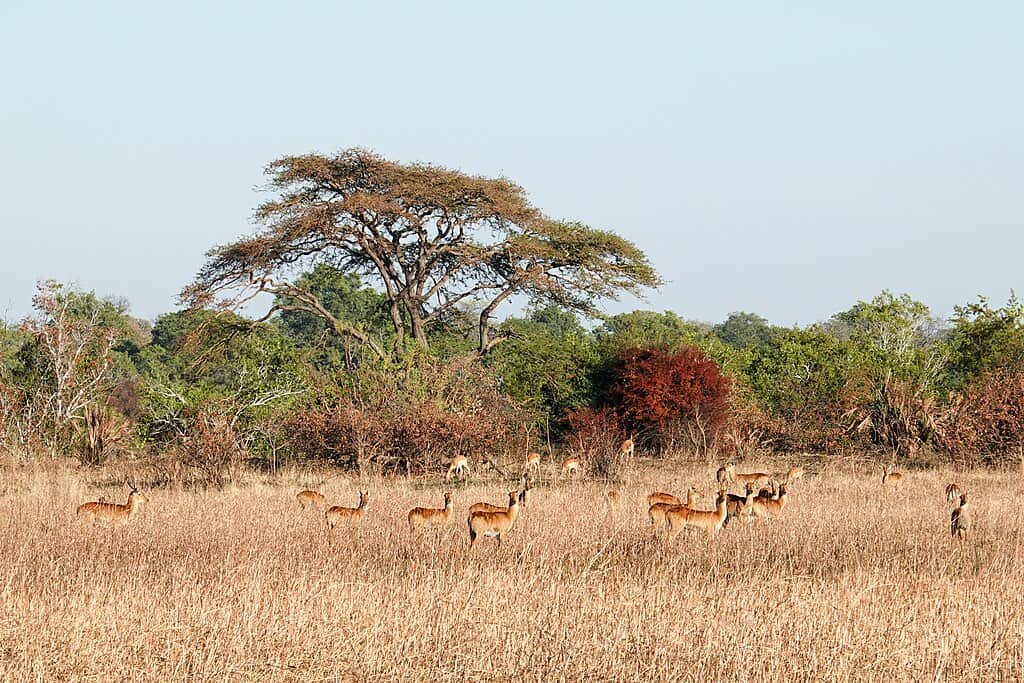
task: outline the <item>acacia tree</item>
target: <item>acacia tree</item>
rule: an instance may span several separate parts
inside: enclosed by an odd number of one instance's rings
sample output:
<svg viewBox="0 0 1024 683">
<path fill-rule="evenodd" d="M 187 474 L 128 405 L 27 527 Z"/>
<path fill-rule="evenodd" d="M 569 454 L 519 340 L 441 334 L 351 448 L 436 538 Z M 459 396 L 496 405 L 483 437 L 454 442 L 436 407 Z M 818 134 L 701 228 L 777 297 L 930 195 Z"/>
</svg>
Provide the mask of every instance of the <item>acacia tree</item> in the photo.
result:
<svg viewBox="0 0 1024 683">
<path fill-rule="evenodd" d="M 281 195 L 257 208 L 255 219 L 262 227 L 255 235 L 209 251 L 207 262 L 181 296 L 188 305 L 236 307 L 265 292 L 278 297 L 268 316 L 279 310 L 300 310 L 322 317 L 337 334 L 355 339 L 383 358 L 388 352 L 357 323 L 334 316 L 316 294 L 297 280 L 297 273 L 325 263 L 377 285 L 384 295 L 397 349 L 409 337 L 427 348 L 429 324 L 470 304 L 477 306 L 478 352 L 483 355 L 509 335 L 492 325 L 496 309 L 514 295 L 523 295 L 538 304 L 552 303 L 590 315 L 599 300 L 661 283 L 642 251 L 618 235 L 579 223 L 548 219 L 527 201 L 524 190 L 507 179 L 474 176 L 432 165 L 394 163 L 366 150 L 349 149 L 330 157 L 314 154 L 279 158 L 267 167 L 271 188 Z"/>
</svg>

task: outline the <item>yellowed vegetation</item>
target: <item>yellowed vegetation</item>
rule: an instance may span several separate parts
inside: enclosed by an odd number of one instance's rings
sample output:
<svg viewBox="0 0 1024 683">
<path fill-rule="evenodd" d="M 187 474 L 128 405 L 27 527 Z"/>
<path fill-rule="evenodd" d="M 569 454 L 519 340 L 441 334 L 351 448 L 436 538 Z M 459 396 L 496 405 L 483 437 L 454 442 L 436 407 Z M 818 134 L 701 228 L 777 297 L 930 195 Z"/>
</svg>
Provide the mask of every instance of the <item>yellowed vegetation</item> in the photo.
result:
<svg viewBox="0 0 1024 683">
<path fill-rule="evenodd" d="M 900 493 L 881 488 L 877 468 L 825 477 L 811 473 L 791 485 L 785 511 L 769 520 L 734 521 L 712 539 L 688 530 L 667 545 L 651 536 L 645 497 L 653 489 L 684 491 L 689 484 L 709 485 L 715 468 L 634 469 L 617 486 L 622 508 L 608 515 L 604 484 L 565 481 L 552 468 L 535 480 L 533 499 L 499 549 L 490 541 L 468 551 L 467 506 L 478 499 L 502 499 L 513 482 L 494 481 L 457 488 L 450 523 L 429 534 L 409 534 L 407 510 L 442 495 L 444 474 L 425 481 L 335 478 L 321 489 L 330 503 L 348 502 L 367 489 L 374 500 L 361 523 L 327 533 L 323 518 L 303 512 L 294 501 L 301 477 L 260 478 L 219 494 L 148 490 L 149 503 L 127 526 L 105 527 L 75 521 L 75 508 L 85 500 L 123 495 L 119 487 L 92 488 L 95 472 L 50 474 L 4 471 L 0 492 L 0 680 L 681 680 L 1019 680 L 1024 673 L 1024 586 L 1022 480 L 1017 473 L 955 473 L 960 488 L 970 492 L 975 524 L 967 541 L 952 540 L 944 488 L 954 473 L 905 471 Z"/>
</svg>

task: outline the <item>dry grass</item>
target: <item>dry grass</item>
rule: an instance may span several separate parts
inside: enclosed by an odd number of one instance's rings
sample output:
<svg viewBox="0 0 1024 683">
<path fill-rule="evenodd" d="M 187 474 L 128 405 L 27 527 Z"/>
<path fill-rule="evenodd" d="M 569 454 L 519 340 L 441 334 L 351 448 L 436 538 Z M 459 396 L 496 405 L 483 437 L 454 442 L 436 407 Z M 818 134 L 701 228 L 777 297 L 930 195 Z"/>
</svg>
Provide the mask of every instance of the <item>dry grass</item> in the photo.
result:
<svg viewBox="0 0 1024 683">
<path fill-rule="evenodd" d="M 715 541 L 685 534 L 668 549 L 650 538 L 643 497 L 653 489 L 683 491 L 687 483 L 700 482 L 709 498 L 714 468 L 632 471 L 619 520 L 609 520 L 599 484 L 538 483 L 533 501 L 499 553 L 489 539 L 469 554 L 464 510 L 475 500 L 503 501 L 504 481 L 459 489 L 449 527 L 410 538 L 404 515 L 414 505 L 441 506 L 441 482 L 331 480 L 324 490 L 330 503 L 354 504 L 359 486 L 370 488 L 371 505 L 361 526 L 328 535 L 319 515 L 301 511 L 293 496 L 307 481 L 258 480 L 220 495 L 150 490 L 151 505 L 127 528 L 90 527 L 74 520 L 75 506 L 102 493 L 121 502 L 126 490 L 90 490 L 82 474 L 4 473 L 0 497 L 0 677 L 6 680 L 654 680 L 1019 679 L 1024 673 L 1024 573 L 1021 560 L 1022 494 L 1019 476 L 981 472 L 955 475 L 976 506 L 978 535 L 960 547 L 949 538 L 944 486 L 954 476 L 947 472 L 907 472 L 901 492 L 881 495 L 877 474 L 810 476 L 792 485 L 783 519 L 732 525 Z"/>
</svg>

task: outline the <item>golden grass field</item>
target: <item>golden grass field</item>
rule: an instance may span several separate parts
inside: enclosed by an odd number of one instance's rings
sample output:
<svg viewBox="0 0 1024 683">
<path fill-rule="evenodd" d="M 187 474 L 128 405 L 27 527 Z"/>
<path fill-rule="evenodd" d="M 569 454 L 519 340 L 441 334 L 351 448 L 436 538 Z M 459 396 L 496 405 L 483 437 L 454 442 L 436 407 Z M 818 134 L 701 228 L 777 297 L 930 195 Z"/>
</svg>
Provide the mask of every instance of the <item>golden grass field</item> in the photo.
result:
<svg viewBox="0 0 1024 683">
<path fill-rule="evenodd" d="M 609 520 L 601 483 L 543 481 L 500 552 L 489 538 L 469 553 L 465 508 L 474 501 L 503 502 L 505 482 L 473 482 L 457 489 L 453 516 L 446 529 L 411 538 L 404 520 L 409 507 L 440 506 L 443 480 L 331 478 L 323 488 L 330 504 L 355 505 L 357 488 L 369 488 L 371 504 L 361 526 L 327 533 L 321 515 L 301 511 L 293 495 L 316 477 L 249 475 L 249 482 L 222 493 L 149 490 L 150 505 L 126 527 L 92 526 L 75 520 L 75 506 L 100 495 L 123 503 L 127 489 L 91 485 L 102 473 L 4 470 L 0 482 L 0 679 L 4 680 L 539 681 L 562 680 L 1020 680 L 1024 675 L 1024 564 L 1021 559 L 1024 485 L 1019 472 L 906 471 L 901 492 L 882 492 L 879 473 L 867 467 L 810 475 L 793 484 L 782 519 L 731 525 L 714 541 L 685 532 L 669 548 L 651 538 L 643 498 L 653 489 L 677 491 L 698 482 L 711 508 L 713 467 L 635 465 L 620 485 L 625 505 L 616 520 Z M 978 528 L 969 543 L 952 541 L 944 485 L 953 479 L 971 494 Z"/>
</svg>

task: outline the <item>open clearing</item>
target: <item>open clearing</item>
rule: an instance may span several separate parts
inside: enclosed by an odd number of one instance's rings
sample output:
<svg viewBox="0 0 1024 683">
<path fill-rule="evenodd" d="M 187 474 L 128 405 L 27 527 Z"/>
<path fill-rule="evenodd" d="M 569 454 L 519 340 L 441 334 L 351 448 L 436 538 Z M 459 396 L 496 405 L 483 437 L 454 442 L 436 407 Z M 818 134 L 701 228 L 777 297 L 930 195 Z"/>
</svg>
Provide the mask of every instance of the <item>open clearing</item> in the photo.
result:
<svg viewBox="0 0 1024 683">
<path fill-rule="evenodd" d="M 667 548 L 650 536 L 644 498 L 651 490 L 683 491 L 690 482 L 704 488 L 703 507 L 711 507 L 713 467 L 634 467 L 621 486 L 624 507 L 610 520 L 600 483 L 539 480 L 532 501 L 500 550 L 487 539 L 469 554 L 465 509 L 480 499 L 500 504 L 507 494 L 505 482 L 488 481 L 457 488 L 452 519 L 444 530 L 411 537 L 404 518 L 411 506 L 441 506 L 443 481 L 334 478 L 322 489 L 331 504 L 355 505 L 358 487 L 370 489 L 370 507 L 361 525 L 327 534 L 321 515 L 301 511 L 294 496 L 309 480 L 251 475 L 247 484 L 216 494 L 151 489 L 149 506 L 125 528 L 90 526 L 74 519 L 76 505 L 102 495 L 123 503 L 126 489 L 89 487 L 101 473 L 4 472 L 0 485 L 0 676 L 6 680 L 582 680 L 1020 679 L 1024 674 L 1024 574 L 1021 557 L 1024 485 L 1018 472 L 907 471 L 900 492 L 882 492 L 875 469 L 806 477 L 790 486 L 789 504 L 780 520 L 731 524 L 715 541 L 685 533 Z M 971 494 L 978 530 L 967 544 L 951 541 L 944 486 L 954 480 Z"/>
</svg>

